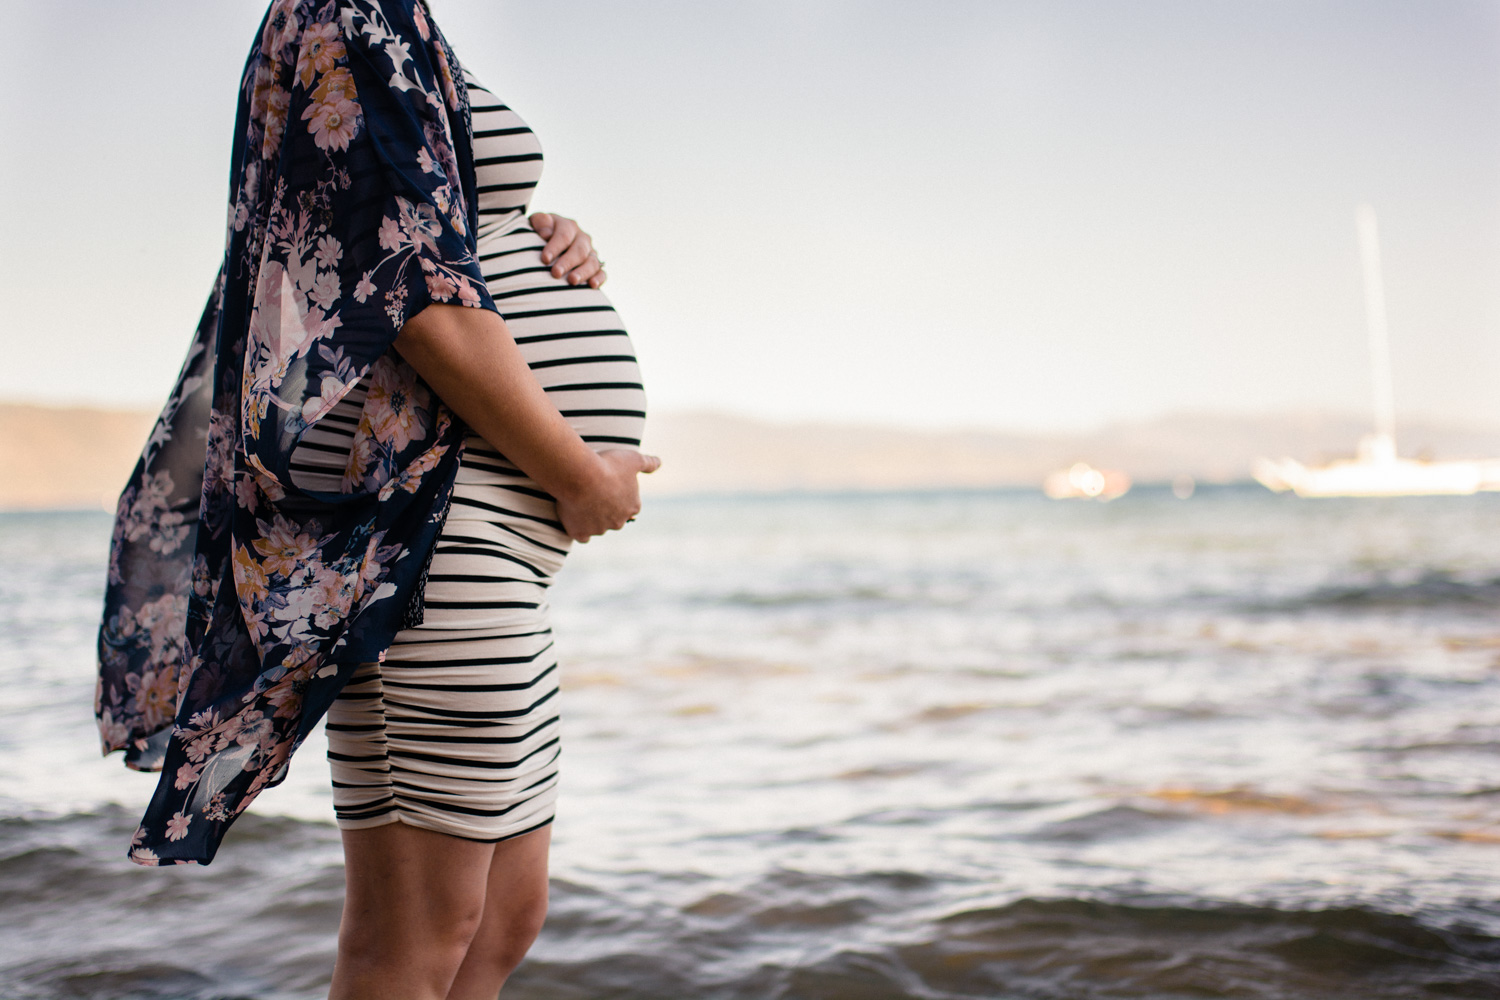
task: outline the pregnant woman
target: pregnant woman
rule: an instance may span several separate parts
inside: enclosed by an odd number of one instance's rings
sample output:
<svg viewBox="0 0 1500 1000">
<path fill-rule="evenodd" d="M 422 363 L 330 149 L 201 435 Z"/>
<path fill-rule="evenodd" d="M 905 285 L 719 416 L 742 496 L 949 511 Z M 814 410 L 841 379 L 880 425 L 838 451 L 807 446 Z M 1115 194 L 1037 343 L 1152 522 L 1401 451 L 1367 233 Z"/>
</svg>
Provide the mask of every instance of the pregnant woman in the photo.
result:
<svg viewBox="0 0 1500 1000">
<path fill-rule="evenodd" d="M 523 121 L 462 68 L 422 0 L 275 0 L 245 65 L 233 155 L 225 262 L 176 387 L 119 502 L 102 630 L 97 710 L 106 752 L 123 749 L 128 767 L 164 772 L 130 852 L 138 864 L 209 863 L 228 827 L 262 789 L 283 779 L 292 753 L 326 713 L 336 815 L 344 839 L 347 887 L 332 998 L 493 998 L 535 937 L 546 908 L 548 838 L 558 779 L 557 671 L 544 597 L 571 544 L 620 527 L 639 510 L 636 477 L 659 463 L 639 452 L 645 401 L 631 343 L 599 287 L 605 278 L 589 238 L 567 218 L 526 211 L 541 170 L 541 149 Z"/>
</svg>

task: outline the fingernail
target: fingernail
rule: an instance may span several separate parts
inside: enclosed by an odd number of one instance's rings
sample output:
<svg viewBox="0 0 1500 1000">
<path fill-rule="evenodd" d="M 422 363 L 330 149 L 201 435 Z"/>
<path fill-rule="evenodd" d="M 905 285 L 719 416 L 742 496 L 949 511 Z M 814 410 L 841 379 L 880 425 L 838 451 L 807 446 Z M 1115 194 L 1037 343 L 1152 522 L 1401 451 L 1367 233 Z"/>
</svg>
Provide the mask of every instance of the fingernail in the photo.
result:
<svg viewBox="0 0 1500 1000">
<path fill-rule="evenodd" d="M 543 253 L 541 257 L 544 264 L 549 264 L 552 262 L 552 258 L 551 254 L 547 253 Z"/>
</svg>

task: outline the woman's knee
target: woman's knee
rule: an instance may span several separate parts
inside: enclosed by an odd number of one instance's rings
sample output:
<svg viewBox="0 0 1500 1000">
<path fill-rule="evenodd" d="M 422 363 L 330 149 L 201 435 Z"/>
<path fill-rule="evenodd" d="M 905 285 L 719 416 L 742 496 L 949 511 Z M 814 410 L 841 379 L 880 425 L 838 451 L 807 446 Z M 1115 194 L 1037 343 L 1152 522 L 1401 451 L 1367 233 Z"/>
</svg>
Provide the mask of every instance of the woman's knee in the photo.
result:
<svg viewBox="0 0 1500 1000">
<path fill-rule="evenodd" d="M 525 899 L 509 900 L 497 905 L 493 900 L 485 920 L 469 947 L 469 960 L 481 962 L 502 977 L 507 976 L 519 965 L 540 933 L 547 914 L 547 899 L 544 892 Z"/>
</svg>

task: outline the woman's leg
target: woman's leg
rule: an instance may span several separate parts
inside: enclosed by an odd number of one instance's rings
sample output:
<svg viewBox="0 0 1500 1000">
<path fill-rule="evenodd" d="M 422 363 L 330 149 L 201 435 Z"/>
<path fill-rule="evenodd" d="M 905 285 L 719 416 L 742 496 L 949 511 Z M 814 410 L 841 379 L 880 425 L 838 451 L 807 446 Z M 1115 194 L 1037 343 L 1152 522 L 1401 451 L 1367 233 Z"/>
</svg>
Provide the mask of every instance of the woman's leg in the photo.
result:
<svg viewBox="0 0 1500 1000">
<path fill-rule="evenodd" d="M 541 928 L 547 909 L 548 874 L 547 865 L 551 825 L 533 832 L 496 844 L 489 870 L 483 918 L 448 994 L 448 1000 L 494 1000 L 505 981 L 522 960 Z"/>
<path fill-rule="evenodd" d="M 396 822 L 370 828 L 343 831 L 346 891 L 330 1000 L 441 1000 L 447 995 L 485 913 L 486 886 L 496 845 L 462 839 Z"/>
</svg>

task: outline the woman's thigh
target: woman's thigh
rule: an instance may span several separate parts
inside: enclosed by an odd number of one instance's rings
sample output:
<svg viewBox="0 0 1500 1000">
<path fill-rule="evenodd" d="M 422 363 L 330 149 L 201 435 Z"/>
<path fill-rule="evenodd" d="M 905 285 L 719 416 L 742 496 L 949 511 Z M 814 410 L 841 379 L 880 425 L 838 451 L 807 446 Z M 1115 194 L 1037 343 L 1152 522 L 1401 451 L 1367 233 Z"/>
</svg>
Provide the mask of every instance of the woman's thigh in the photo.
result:
<svg viewBox="0 0 1500 1000">
<path fill-rule="evenodd" d="M 451 936 L 455 924 L 469 923 L 471 932 L 483 910 L 495 845 L 459 838 L 397 822 L 364 829 L 347 829 L 342 832 L 345 860 L 346 898 L 344 912 L 345 932 L 351 923 L 378 938 L 386 931 L 420 940 Z"/>
</svg>

